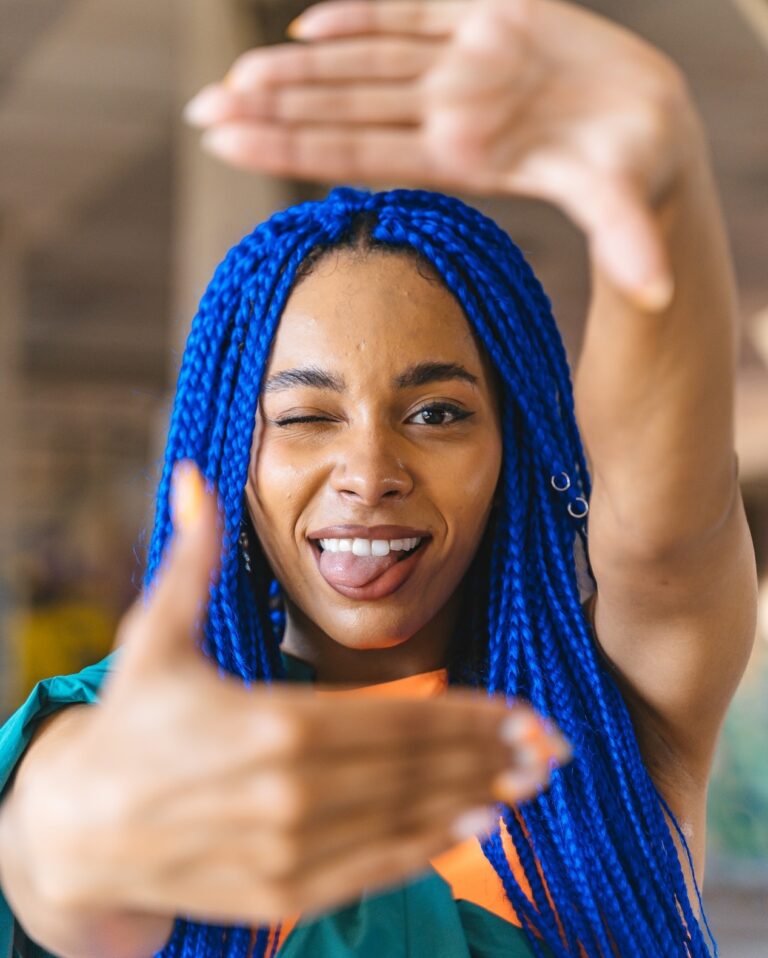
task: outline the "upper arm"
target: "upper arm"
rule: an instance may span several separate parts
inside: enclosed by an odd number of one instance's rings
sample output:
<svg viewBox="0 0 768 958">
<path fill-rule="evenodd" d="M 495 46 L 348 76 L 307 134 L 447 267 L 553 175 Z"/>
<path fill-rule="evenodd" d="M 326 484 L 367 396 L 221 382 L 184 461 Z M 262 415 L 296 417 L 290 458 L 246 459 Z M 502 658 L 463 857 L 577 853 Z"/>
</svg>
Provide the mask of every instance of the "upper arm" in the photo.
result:
<svg viewBox="0 0 768 958">
<path fill-rule="evenodd" d="M 702 783 L 706 781 L 723 717 L 744 671 L 756 633 L 757 587 L 754 551 L 738 487 L 727 519 L 705 539 L 661 553 L 635 547 L 612 521 L 609 508 L 601 508 L 600 491 L 597 487 L 590 503 L 589 554 L 598 589 L 591 609 L 596 639 L 630 707 L 647 763 L 652 764 L 664 750 Z"/>
</svg>

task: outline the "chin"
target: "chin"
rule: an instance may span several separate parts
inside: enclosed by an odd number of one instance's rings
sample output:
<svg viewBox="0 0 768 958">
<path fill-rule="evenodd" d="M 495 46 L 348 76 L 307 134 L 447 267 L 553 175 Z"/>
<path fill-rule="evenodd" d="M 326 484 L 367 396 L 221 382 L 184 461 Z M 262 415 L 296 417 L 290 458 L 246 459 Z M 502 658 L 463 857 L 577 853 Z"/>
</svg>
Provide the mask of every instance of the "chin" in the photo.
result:
<svg viewBox="0 0 768 958">
<path fill-rule="evenodd" d="M 377 609 L 362 604 L 356 608 L 327 610 L 316 609 L 304 610 L 304 615 L 332 640 L 340 645 L 350 649 L 365 650 L 378 650 L 394 648 L 407 642 L 431 624 L 439 610 L 421 605 L 418 609 L 411 609 L 409 615 L 403 608 Z"/>
<path fill-rule="evenodd" d="M 363 621 L 336 623 L 328 623 L 328 627 L 322 629 L 333 641 L 350 649 L 386 649 L 396 647 L 408 641 L 428 623 L 420 617 L 417 621 L 387 622 L 376 622 L 374 616 L 362 616 Z"/>
<path fill-rule="evenodd" d="M 379 637 L 372 637 L 368 635 L 357 637 L 350 637 L 348 633 L 341 635 L 328 634 L 330 638 L 338 644 L 352 650 L 366 651 L 371 650 L 381 650 L 394 648 L 407 642 L 412 636 L 393 639 L 391 638 L 383 639 Z"/>
</svg>

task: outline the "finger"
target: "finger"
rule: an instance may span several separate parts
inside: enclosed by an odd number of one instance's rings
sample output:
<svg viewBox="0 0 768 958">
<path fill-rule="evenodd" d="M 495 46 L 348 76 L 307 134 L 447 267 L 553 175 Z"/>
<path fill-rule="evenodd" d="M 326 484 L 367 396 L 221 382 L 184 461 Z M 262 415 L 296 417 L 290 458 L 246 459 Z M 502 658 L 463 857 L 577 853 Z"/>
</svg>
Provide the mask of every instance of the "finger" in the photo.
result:
<svg viewBox="0 0 768 958">
<path fill-rule="evenodd" d="M 407 881 L 426 868 L 430 860 L 469 837 L 466 831 L 467 813 L 471 813 L 474 827 L 479 832 L 490 831 L 497 819 L 496 813 L 489 808 L 483 822 L 478 821 L 477 806 L 461 803 L 445 802 L 435 799 L 442 807 L 434 811 L 427 820 L 411 828 L 405 828 L 396 833 L 361 840 L 343 855 L 336 854 L 315 864 L 298 880 L 295 896 L 302 904 L 303 913 L 324 911 L 355 899 L 364 891 L 381 891 L 389 886 Z"/>
<path fill-rule="evenodd" d="M 380 838 L 397 836 L 404 831 L 428 826 L 437 815 L 455 817 L 470 808 L 495 802 L 490 790 L 491 775 L 487 774 L 458 786 L 444 787 L 439 783 L 412 800 L 386 804 L 379 797 L 335 810 L 333 816 L 313 817 L 304 821 L 299 828 L 277 826 L 259 819 L 240 820 L 221 814 L 213 824 L 208 817 L 204 827 L 199 821 L 181 831 L 181 822 L 173 821 L 186 840 L 183 852 L 173 866 L 189 867 L 206 858 L 215 846 L 224 856 L 245 854 L 249 857 L 252 873 L 267 877 L 287 877 L 294 869 L 346 854 L 359 844 Z M 162 841 L 165 825 L 158 823 L 158 841 Z M 357 773 L 360 778 L 364 770 L 358 767 Z"/>
<path fill-rule="evenodd" d="M 359 182 L 402 181 L 416 184 L 441 182 L 430 171 L 418 128 L 345 127 L 332 125 L 287 127 L 269 122 L 252 121 L 227 123 L 211 129 L 204 134 L 201 143 L 204 148 L 236 167 L 282 176 L 328 182 L 350 180 Z"/>
<path fill-rule="evenodd" d="M 223 81 L 227 87 L 244 92 L 264 84 L 324 82 L 350 80 L 397 80 L 412 79 L 424 73 L 434 61 L 438 49 L 433 42 L 410 38 L 382 38 L 373 39 L 346 39 L 308 44 L 281 44 L 251 50 L 239 57 Z"/>
<path fill-rule="evenodd" d="M 353 813 L 318 823 L 314 828 L 296 836 L 271 829 L 253 833 L 243 840 L 248 833 L 240 832 L 240 842 L 232 845 L 233 852 L 245 853 L 250 859 L 251 867 L 265 878 L 293 878 L 298 881 L 310 880 L 333 869 L 335 863 L 355 854 L 361 848 L 383 842 L 397 843 L 417 831 L 428 832 L 440 821 L 449 829 L 467 812 L 482 807 L 490 807 L 493 800 L 482 785 L 475 784 L 456 792 L 442 793 L 438 791 L 422 796 L 420 802 L 402 805 L 396 814 L 387 814 L 375 806 L 360 807 Z M 449 844 L 456 844 L 466 836 L 454 830 L 449 837 Z"/>
<path fill-rule="evenodd" d="M 418 86 L 412 83 L 357 83 L 342 84 L 294 84 L 290 86 L 268 86 L 254 87 L 246 92 L 231 89 L 223 84 L 209 86 L 200 93 L 184 112 L 185 119 L 194 125 L 203 126 L 233 122 L 257 120 L 312 124 L 325 123 L 415 124 L 420 120 L 421 106 Z"/>
<path fill-rule="evenodd" d="M 483 789 L 482 801 L 518 801 L 522 794 L 516 783 L 510 793 L 510 782 L 498 782 L 504 772 L 530 781 L 524 791 L 527 798 L 549 779 L 553 758 L 559 765 L 570 759 L 570 751 L 559 734 L 545 729 L 545 723 L 520 711 L 509 718 L 515 728 L 511 736 L 508 722 L 504 734 L 480 742 L 465 740 L 423 747 L 409 743 L 406 747 L 310 754 L 299 762 L 263 761 L 244 768 L 238 760 L 235 768 L 222 769 L 213 781 L 202 780 L 189 783 L 179 804 L 173 807 L 174 824 L 195 831 L 209 831 L 211 808 L 215 808 L 222 827 L 248 828 L 260 825 L 300 832 L 313 829 L 324 822 L 358 812 L 362 808 L 374 808 L 387 815 L 396 815 L 400 809 L 418 804 L 425 796 L 436 792 L 449 795 L 476 788 Z M 161 829 L 165 825 L 155 814 L 152 819 Z"/>
<path fill-rule="evenodd" d="M 436 796 L 417 813 L 407 813 L 403 821 L 383 830 L 375 815 L 362 816 L 350 826 L 325 830 L 325 846 L 318 842 L 310 856 L 301 844 L 275 836 L 256 836 L 241 833 L 236 841 L 220 842 L 212 854 L 209 841 L 202 846 L 200 836 L 191 836 L 191 841 L 201 845 L 188 856 L 180 858 L 171 868 L 172 880 L 157 886 L 131 890 L 137 896 L 131 905 L 162 910 L 172 905 L 198 920 L 267 921 L 283 918 L 296 911 L 323 910 L 359 895 L 364 889 L 377 888 L 400 880 L 425 867 L 430 859 L 468 837 L 467 818 L 476 833 L 492 829 L 498 814 L 488 806 L 473 804 L 472 794 L 458 800 Z"/>
<path fill-rule="evenodd" d="M 557 148 L 542 151 L 531 150 L 522 163 L 512 166 L 513 171 L 505 180 L 509 189 L 550 200 L 563 209 L 586 233 L 593 258 L 615 285 L 642 309 L 655 312 L 667 306 L 673 291 L 670 264 L 656 223 L 642 196 L 640 189 L 626 176 L 597 170 L 594 165 Z"/>
<path fill-rule="evenodd" d="M 390 0 L 386 2 L 372 3 L 367 0 L 333 0 L 308 7 L 289 27 L 289 35 L 297 39 L 364 34 L 409 34 L 432 37 L 442 37 L 451 33 L 459 19 L 469 6 L 466 0 L 441 0 L 437 2 L 424 2 L 420 0 Z"/>
<path fill-rule="evenodd" d="M 465 690 L 450 690 L 437 698 L 428 700 L 408 698 L 399 699 L 350 697 L 337 698 L 330 702 L 325 698 L 327 691 L 320 686 L 312 699 L 302 699 L 300 722 L 304 734 L 305 754 L 319 757 L 324 750 L 331 754 L 373 750 L 390 750 L 406 756 L 419 747 L 428 748 L 462 742 L 482 748 L 483 743 L 497 742 L 502 734 L 502 725 L 511 712 L 502 696 L 488 697 L 484 692 Z M 512 707 L 517 710 L 528 710 L 528 706 L 518 702 Z"/>
<path fill-rule="evenodd" d="M 129 663 L 185 652 L 192 654 L 195 648 L 192 637 L 198 633 L 209 595 L 210 587 L 218 571 L 221 543 L 217 505 L 215 493 L 207 488 L 203 477 L 194 463 L 185 461 L 178 464 L 174 470 L 172 484 L 172 502 L 174 517 L 174 531 L 153 584 L 145 598 L 143 615 L 133 616 L 123 643 L 122 670 L 126 669 Z"/>
<path fill-rule="evenodd" d="M 415 749 L 408 756 L 385 751 L 372 755 L 352 755 L 332 762 L 326 757 L 307 760 L 297 769 L 273 765 L 257 769 L 244 781 L 242 775 L 223 778 L 212 795 L 210 788 L 201 791 L 199 797 L 190 796 L 181 812 L 190 827 L 197 827 L 208 818 L 211 805 L 220 808 L 222 822 L 239 827 L 260 824 L 299 831 L 314 829 L 327 821 L 358 813 L 367 807 L 389 816 L 397 815 L 402 808 L 412 807 L 434 792 L 457 795 L 467 790 L 481 789 L 484 801 L 495 801 L 493 783 L 500 773 L 513 770 L 517 761 L 508 746 L 500 741 L 493 748 L 480 750 L 473 744 L 459 743 L 436 750 Z M 542 774 L 546 774 L 546 766 L 541 763 Z"/>
<path fill-rule="evenodd" d="M 402 699 L 336 699 L 329 708 L 321 690 L 309 696 L 300 689 L 261 689 L 266 694 L 252 698 L 252 704 L 241 728 L 243 760 L 249 758 L 255 770 L 269 760 L 295 767 L 298 762 L 337 762 L 346 757 L 351 761 L 360 761 L 361 757 L 389 753 L 406 762 L 417 752 L 467 745 L 489 758 L 496 757 L 499 741 L 512 750 L 538 737 L 550 745 L 553 754 L 565 756 L 567 745 L 559 731 L 541 720 L 531 708 L 522 702 L 507 704 L 502 696 L 487 697 L 484 693 L 465 690 L 450 690 L 437 699 L 426 700 Z M 277 736 L 283 744 L 277 749 L 272 743 Z"/>
<path fill-rule="evenodd" d="M 669 306 L 674 293 L 671 265 L 655 218 L 638 190 L 629 183 L 606 186 L 605 195 L 598 203 L 594 216 L 594 230 L 590 239 L 593 260 L 601 265 L 613 282 L 643 311 L 651 313 L 660 312 Z"/>
</svg>

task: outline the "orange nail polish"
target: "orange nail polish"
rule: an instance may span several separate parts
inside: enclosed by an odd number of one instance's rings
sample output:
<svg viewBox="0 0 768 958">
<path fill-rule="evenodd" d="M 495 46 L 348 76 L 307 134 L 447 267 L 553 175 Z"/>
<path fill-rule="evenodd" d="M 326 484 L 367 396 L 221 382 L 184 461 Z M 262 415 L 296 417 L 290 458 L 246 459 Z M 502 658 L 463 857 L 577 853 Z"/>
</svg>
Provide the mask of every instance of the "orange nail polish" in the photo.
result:
<svg viewBox="0 0 768 958">
<path fill-rule="evenodd" d="M 176 464 L 173 472 L 171 501 L 174 525 L 180 532 L 187 532 L 193 528 L 199 519 L 203 502 L 204 490 L 203 480 L 199 471 L 191 461 L 183 461 Z"/>
<path fill-rule="evenodd" d="M 526 800 L 532 797 L 548 784 L 548 775 L 546 771 L 525 770 L 527 771 L 506 771 L 498 774 L 491 783 L 491 792 L 494 798 L 498 801 L 509 803 L 514 803 Z"/>
<path fill-rule="evenodd" d="M 644 311 L 654 313 L 662 312 L 669 307 L 674 296 L 674 285 L 671 277 L 661 277 L 635 292 L 634 298 L 638 306 Z"/>
<path fill-rule="evenodd" d="M 289 23 L 285 30 L 286 35 L 293 39 L 299 39 L 301 35 L 301 29 L 300 22 L 302 18 L 300 14 Z"/>
</svg>

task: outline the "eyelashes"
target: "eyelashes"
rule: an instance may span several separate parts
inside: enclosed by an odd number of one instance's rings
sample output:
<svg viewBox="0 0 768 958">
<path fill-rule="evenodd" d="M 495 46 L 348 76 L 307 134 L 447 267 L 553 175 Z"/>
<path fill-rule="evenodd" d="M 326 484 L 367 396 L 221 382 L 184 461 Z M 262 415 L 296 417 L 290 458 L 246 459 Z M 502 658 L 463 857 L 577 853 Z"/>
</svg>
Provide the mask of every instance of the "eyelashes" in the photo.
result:
<svg viewBox="0 0 768 958">
<path fill-rule="evenodd" d="M 409 422 L 418 416 L 438 417 L 447 415 L 451 417 L 449 421 L 415 423 L 415 424 L 437 428 L 444 427 L 470 418 L 475 414 L 453 403 L 439 402 L 425 404 L 409 417 Z M 331 423 L 337 421 L 329 417 L 314 415 L 287 417 L 270 421 L 280 427 L 287 427 L 293 425 L 303 425 L 322 422 Z"/>
<path fill-rule="evenodd" d="M 467 419 L 475 414 L 451 403 L 430 403 L 420 408 L 411 418 L 425 414 L 433 416 L 447 414 L 453 416 L 449 423 L 441 422 L 421 423 L 421 425 L 444 426 Z"/>
</svg>

